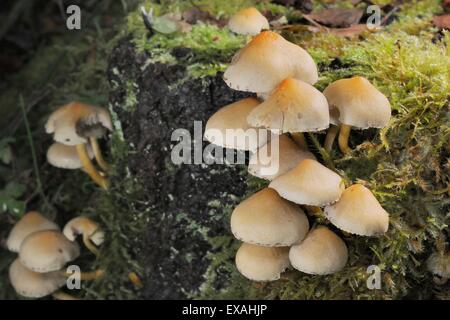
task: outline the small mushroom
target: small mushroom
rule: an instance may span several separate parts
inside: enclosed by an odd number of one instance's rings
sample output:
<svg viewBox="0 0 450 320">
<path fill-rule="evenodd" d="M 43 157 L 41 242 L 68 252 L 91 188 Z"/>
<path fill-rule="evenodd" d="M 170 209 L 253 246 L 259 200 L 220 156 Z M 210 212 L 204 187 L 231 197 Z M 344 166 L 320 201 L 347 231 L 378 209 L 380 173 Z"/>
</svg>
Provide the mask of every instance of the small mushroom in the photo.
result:
<svg viewBox="0 0 450 320">
<path fill-rule="evenodd" d="M 229 20 L 228 25 L 229 29 L 235 33 L 245 35 L 255 35 L 259 33 L 264 29 L 268 30 L 270 28 L 269 23 L 266 17 L 261 14 L 257 9 L 253 7 L 242 9 L 233 15 Z"/>
<path fill-rule="evenodd" d="M 333 225 L 344 231 L 354 234 L 365 236 L 374 236 L 382 234 L 388 230 L 389 222 L 389 215 L 381 206 L 370 190 L 359 184 L 354 184 L 343 191 L 341 198 L 335 204 L 325 207 L 324 211 L 327 217 Z"/>
<path fill-rule="evenodd" d="M 247 243 L 271 247 L 290 246 L 302 240 L 305 236 L 309 229 L 308 219 L 302 210 L 297 206 L 280 197 L 275 190 L 269 188 L 265 188 L 242 202 L 235 208 L 231 216 L 231 230 L 236 238 Z"/>
<path fill-rule="evenodd" d="M 275 179 L 269 184 L 269 188 L 275 189 L 282 197 L 295 203 L 314 206 L 323 206 L 337 201 L 340 197 L 345 187 L 343 180 L 339 175 L 321 164 L 317 160 L 305 159 L 298 164 L 295 168 L 280 176 Z"/>
<path fill-rule="evenodd" d="M 100 167 L 107 171 L 109 170 L 109 166 L 103 158 L 98 144 L 97 139 L 103 136 L 108 130 L 112 132 L 112 122 L 109 114 L 105 109 L 77 102 L 73 102 L 59 108 L 51 114 L 46 124 L 46 133 L 52 133 L 56 142 L 71 146 L 75 146 L 80 160 L 85 170 L 97 184 L 106 189 L 108 184 L 106 179 L 99 173 L 92 163 L 89 157 L 86 145 L 89 141 L 95 157 Z"/>
<path fill-rule="evenodd" d="M 50 147 L 47 152 L 47 160 L 52 166 L 64 169 L 73 169 L 71 170 L 79 169 L 83 167 L 83 165 L 79 157 L 76 147 L 74 146 L 65 145 L 61 143 L 53 143 Z M 91 147 L 87 145 L 87 152 L 89 159 L 93 159 L 94 155 Z"/>
<path fill-rule="evenodd" d="M 291 133 L 293 137 L 302 147 L 307 148 L 302 132 L 314 132 L 323 130 L 329 127 L 329 109 L 327 100 L 323 94 L 311 85 L 303 81 L 292 78 L 287 78 L 280 83 L 271 93 L 269 97 L 252 111 L 247 118 L 249 124 L 255 127 L 261 127 L 266 128 L 275 133 Z"/>
<path fill-rule="evenodd" d="M 437 284 L 441 285 L 446 283 L 450 277 L 450 252 L 435 252 L 431 254 L 427 261 L 427 267 L 428 271 L 434 275 L 434 280 Z"/>
<path fill-rule="evenodd" d="M 312 153 L 301 148 L 286 135 L 280 135 L 273 138 L 265 145 L 259 148 L 256 153 L 253 153 L 250 157 L 248 168 L 248 172 L 252 175 L 263 179 L 272 180 L 296 167 L 301 160 L 308 159 L 316 160 L 315 156 Z M 278 147 L 272 147 L 272 145 L 276 143 L 276 140 L 278 136 Z"/>
<path fill-rule="evenodd" d="M 302 272 L 310 274 L 323 275 L 335 273 L 343 269 L 348 259 L 348 251 L 344 241 L 333 232 L 325 227 L 321 226 L 309 232 L 304 240 L 300 243 L 291 247 L 289 253 L 289 260 L 294 268 Z"/>
<path fill-rule="evenodd" d="M 67 263 L 77 258 L 80 252 L 79 249 L 78 244 L 67 239 L 60 231 L 48 230 L 34 233 L 25 238 L 20 248 L 19 255 L 20 261 L 24 266 L 32 271 L 44 273 L 62 269 Z"/>
<path fill-rule="evenodd" d="M 207 122 L 204 135 L 207 140 L 214 144 L 227 148 L 242 150 L 249 150 L 254 151 L 260 146 L 264 145 L 267 141 L 268 132 L 259 132 L 265 129 L 256 129 L 248 125 L 247 120 L 248 115 L 260 102 L 254 98 L 246 98 L 223 107 L 211 116 Z"/>
<path fill-rule="evenodd" d="M 49 220 L 43 216 L 38 212 L 34 211 L 30 211 L 23 216 L 15 225 L 10 232 L 6 244 L 9 251 L 15 252 L 19 252 L 21 244 L 25 238 L 31 234 L 39 231 L 50 230 L 59 230 L 59 227 L 53 222 Z"/>
<path fill-rule="evenodd" d="M 317 68 L 311 56 L 302 48 L 286 40 L 277 33 L 270 31 L 263 31 L 252 39 L 248 44 L 235 55 L 230 65 L 226 70 L 224 74 L 224 80 L 230 88 L 237 90 L 259 93 L 266 93 L 271 92 L 284 78 L 291 77 L 301 80 L 308 83 L 313 84 L 318 81 L 318 75 Z"/>
<path fill-rule="evenodd" d="M 266 247 L 245 243 L 243 243 L 237 252 L 235 261 L 238 271 L 247 278 L 254 281 L 271 281 L 278 280 L 282 272 L 286 270 L 290 266 L 288 252 L 289 254 L 289 247 Z"/>
<path fill-rule="evenodd" d="M 33 298 L 40 298 L 51 294 L 57 291 L 65 285 L 67 279 L 61 271 L 54 271 L 43 273 L 31 271 L 22 264 L 18 258 L 10 265 L 9 272 L 9 277 L 11 284 L 17 293 L 24 297 Z"/>
<path fill-rule="evenodd" d="M 367 80 L 363 77 L 357 76 L 352 78 L 338 80 L 330 84 L 323 92 L 327 99 L 330 109 L 330 122 L 335 125 L 340 125 L 339 136 L 339 146 L 342 152 L 348 154 L 351 150 L 348 145 L 348 139 L 352 127 L 358 129 L 381 128 L 387 125 L 391 115 L 391 107 L 388 99 Z M 330 150 L 338 130 L 334 129 L 328 133 L 325 145 Z"/>
<path fill-rule="evenodd" d="M 63 234 L 71 241 L 75 241 L 76 237 L 81 234 L 82 236 L 83 242 L 88 249 L 93 253 L 98 256 L 99 252 L 97 248 L 91 243 L 93 243 L 98 246 L 102 244 L 104 239 L 104 234 L 99 228 L 98 224 L 92 220 L 86 217 L 76 217 L 68 222 L 65 226 L 63 230 Z"/>
</svg>

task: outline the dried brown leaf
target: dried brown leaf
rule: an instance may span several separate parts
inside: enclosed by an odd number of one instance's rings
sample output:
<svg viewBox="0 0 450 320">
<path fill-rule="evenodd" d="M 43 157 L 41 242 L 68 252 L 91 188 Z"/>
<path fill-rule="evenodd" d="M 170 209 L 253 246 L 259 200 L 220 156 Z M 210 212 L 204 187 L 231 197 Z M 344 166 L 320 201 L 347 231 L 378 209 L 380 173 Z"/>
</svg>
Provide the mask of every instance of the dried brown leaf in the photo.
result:
<svg viewBox="0 0 450 320">
<path fill-rule="evenodd" d="M 340 28 L 346 28 L 358 24 L 361 19 L 363 15 L 363 10 L 357 9 L 333 8 L 327 9 L 306 15 L 306 17 L 326 26 Z"/>
<path fill-rule="evenodd" d="M 433 19 L 433 24 L 437 27 L 441 29 L 450 29 L 450 14 L 445 14 L 447 15 L 435 16 Z"/>
</svg>

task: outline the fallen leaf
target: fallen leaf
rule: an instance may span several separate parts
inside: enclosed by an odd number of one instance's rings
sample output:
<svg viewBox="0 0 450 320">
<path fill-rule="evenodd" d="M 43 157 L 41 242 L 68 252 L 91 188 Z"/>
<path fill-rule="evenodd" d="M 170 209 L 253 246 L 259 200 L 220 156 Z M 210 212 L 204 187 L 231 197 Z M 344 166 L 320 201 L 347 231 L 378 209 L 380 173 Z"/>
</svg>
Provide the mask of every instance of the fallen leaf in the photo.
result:
<svg viewBox="0 0 450 320">
<path fill-rule="evenodd" d="M 313 6 L 312 0 L 275 0 L 274 3 L 286 6 L 290 6 L 295 8 L 296 9 L 301 11 L 304 13 L 308 13 L 312 12 Z"/>
<path fill-rule="evenodd" d="M 343 28 L 350 27 L 353 25 L 358 24 L 364 14 L 363 10 L 357 9 L 334 8 L 322 10 L 318 12 L 305 15 L 307 19 L 308 18 L 316 22 L 326 26 L 339 28 Z"/>
<path fill-rule="evenodd" d="M 445 14 L 447 15 L 435 16 L 433 19 L 433 24 L 437 27 L 441 29 L 450 29 L 450 14 Z"/>
</svg>

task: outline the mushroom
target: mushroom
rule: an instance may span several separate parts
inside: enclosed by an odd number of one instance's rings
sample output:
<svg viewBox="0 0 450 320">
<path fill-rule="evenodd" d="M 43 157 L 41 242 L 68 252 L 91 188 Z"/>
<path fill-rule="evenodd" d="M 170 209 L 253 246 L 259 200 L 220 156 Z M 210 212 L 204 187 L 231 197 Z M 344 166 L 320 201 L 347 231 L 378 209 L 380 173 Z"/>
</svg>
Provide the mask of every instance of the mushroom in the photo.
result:
<svg viewBox="0 0 450 320">
<path fill-rule="evenodd" d="M 92 220 L 86 217 L 76 217 L 68 222 L 64 227 L 63 232 L 64 236 L 71 241 L 75 241 L 76 237 L 81 234 L 82 236 L 83 242 L 88 249 L 93 253 L 98 256 L 99 252 L 97 248 L 91 243 L 93 243 L 98 246 L 102 244 L 104 239 L 104 234 L 99 228 L 98 224 Z"/>
<path fill-rule="evenodd" d="M 323 94 L 311 85 L 303 81 L 292 78 L 286 78 L 271 92 L 270 96 L 250 113 L 247 119 L 249 124 L 255 127 L 261 127 L 266 128 L 277 134 L 289 132 L 291 133 L 295 141 L 305 148 L 307 148 L 307 146 L 302 133 L 320 131 L 329 127 L 329 109 L 327 100 Z"/>
<path fill-rule="evenodd" d="M 278 280 L 282 272 L 286 270 L 290 265 L 288 255 L 289 251 L 289 247 L 266 247 L 245 243 L 243 243 L 237 252 L 235 260 L 238 271 L 247 278 L 254 281 L 271 281 Z"/>
<path fill-rule="evenodd" d="M 274 189 L 265 188 L 242 202 L 235 208 L 231 216 L 231 228 L 232 232 L 236 238 L 247 243 L 263 246 L 273 247 L 289 246 L 301 241 L 305 236 L 309 229 L 308 219 L 302 210 L 297 206 L 280 197 Z"/>
<path fill-rule="evenodd" d="M 207 140 L 214 144 L 227 148 L 242 150 L 249 150 L 254 151 L 260 146 L 264 145 L 267 140 L 267 132 L 260 132 L 264 129 L 253 128 L 247 124 L 247 116 L 260 102 L 254 98 L 246 98 L 223 107 L 211 116 L 207 122 L 204 135 Z"/>
<path fill-rule="evenodd" d="M 46 124 L 46 132 L 54 134 L 54 140 L 60 143 L 71 146 L 75 146 L 84 169 L 98 185 L 106 189 L 108 184 L 106 179 L 99 173 L 92 163 L 89 157 L 86 145 L 88 141 L 91 145 L 94 155 L 98 163 L 105 171 L 109 170 L 109 166 L 103 158 L 98 144 L 97 139 L 105 134 L 107 130 L 112 131 L 112 125 L 110 116 L 106 109 L 77 102 L 73 102 L 59 108 L 51 114 Z"/>
<path fill-rule="evenodd" d="M 284 78 L 291 77 L 313 84 L 318 81 L 318 75 L 317 68 L 311 56 L 302 48 L 286 40 L 278 34 L 270 31 L 263 31 L 252 39 L 247 45 L 236 54 L 224 74 L 224 80 L 230 88 L 243 91 L 247 91 L 259 93 L 266 93 L 271 92 Z"/>
<path fill-rule="evenodd" d="M 10 265 L 9 272 L 9 277 L 11 284 L 17 293 L 24 297 L 33 298 L 40 298 L 56 292 L 65 285 L 67 279 L 61 271 L 54 271 L 43 273 L 31 271 L 22 264 L 18 258 Z"/>
<path fill-rule="evenodd" d="M 387 125 L 391 115 L 391 107 L 388 99 L 367 80 L 364 77 L 356 76 L 349 79 L 344 79 L 338 80 L 330 84 L 323 92 L 327 99 L 330 109 L 330 122 L 335 125 L 340 125 L 339 136 L 339 146 L 342 152 L 346 154 L 352 151 L 348 145 L 348 139 L 352 127 L 358 129 L 381 128 Z M 328 133 L 325 145 L 329 151 L 330 150 L 337 132 L 336 127 Z"/>
<path fill-rule="evenodd" d="M 314 206 L 323 206 L 335 202 L 340 198 L 341 194 L 345 187 L 343 180 L 339 175 L 321 164 L 317 160 L 305 159 L 300 162 L 295 168 L 280 176 L 275 179 L 269 184 L 269 188 L 275 189 L 282 197 L 295 203 Z"/>
<path fill-rule="evenodd" d="M 265 16 L 262 15 L 257 9 L 253 7 L 242 9 L 233 15 L 230 19 L 228 23 L 229 29 L 235 33 L 245 35 L 255 35 L 261 32 L 261 30 L 270 28 L 269 23 Z"/>
<path fill-rule="evenodd" d="M 256 153 L 253 153 L 250 157 L 248 168 L 248 172 L 252 175 L 263 179 L 272 180 L 294 168 L 301 161 L 305 159 L 316 159 L 312 153 L 301 148 L 286 135 L 281 135 L 273 137 L 266 145 L 259 148 Z M 277 137 L 278 139 L 278 146 L 273 146 L 276 142 Z"/>
<path fill-rule="evenodd" d="M 78 244 L 67 239 L 63 234 L 58 231 L 52 230 L 34 232 L 24 239 L 20 248 L 19 255 L 20 261 L 24 266 L 32 271 L 44 273 L 62 269 L 67 263 L 75 259 L 80 255 Z"/>
<path fill-rule="evenodd" d="M 388 230 L 389 220 L 389 215 L 381 206 L 370 190 L 359 184 L 354 184 L 343 191 L 341 198 L 335 204 L 328 206 L 324 209 L 326 216 L 330 221 L 334 225 L 340 229 L 350 233 L 365 236 L 373 236 L 383 234 Z"/>
<path fill-rule="evenodd" d="M 53 143 L 50 147 L 47 152 L 47 160 L 52 166 L 65 169 L 79 169 L 83 167 L 77 151 L 76 147 L 62 144 L 63 143 Z M 94 155 L 91 147 L 87 145 L 87 152 L 89 159 L 93 159 Z"/>
<path fill-rule="evenodd" d="M 21 244 L 25 238 L 31 234 L 39 231 L 50 230 L 59 230 L 59 227 L 53 222 L 49 220 L 43 216 L 38 212 L 34 211 L 30 211 L 23 216 L 15 225 L 10 232 L 6 244 L 9 251 L 15 252 L 19 252 Z"/>
<path fill-rule="evenodd" d="M 440 285 L 445 284 L 450 276 L 450 252 L 435 252 L 431 254 L 427 261 L 427 267 L 428 271 L 434 275 L 434 281 Z"/>
<path fill-rule="evenodd" d="M 291 247 L 289 253 L 289 260 L 294 268 L 302 272 L 310 274 L 323 275 L 335 273 L 343 269 L 348 259 L 348 251 L 344 241 L 333 232 L 326 227 L 321 226 L 309 232 L 304 240 L 300 243 Z"/>
</svg>

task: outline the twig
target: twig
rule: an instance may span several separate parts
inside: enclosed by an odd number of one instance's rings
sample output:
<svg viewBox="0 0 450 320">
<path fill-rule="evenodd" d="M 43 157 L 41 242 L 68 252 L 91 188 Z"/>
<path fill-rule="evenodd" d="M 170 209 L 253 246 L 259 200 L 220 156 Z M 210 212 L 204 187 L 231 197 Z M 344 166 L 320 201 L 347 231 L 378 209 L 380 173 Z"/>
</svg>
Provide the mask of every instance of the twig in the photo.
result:
<svg viewBox="0 0 450 320">
<path fill-rule="evenodd" d="M 28 120 L 24 102 L 22 94 L 19 97 L 19 102 L 27 134 L 28 141 L 30 146 L 33 164 L 36 180 L 37 187 L 37 191 L 43 199 L 45 204 L 48 209 L 53 209 L 53 208 L 48 201 L 43 191 L 42 186 L 38 164 L 32 135 L 30 127 Z"/>
<path fill-rule="evenodd" d="M 312 141 L 315 147 L 319 152 L 324 162 L 325 162 L 326 166 L 335 171 L 335 167 L 332 159 L 331 158 L 329 153 L 322 147 L 320 143 L 316 137 L 313 133 L 308 133 L 308 135 Z"/>
</svg>

